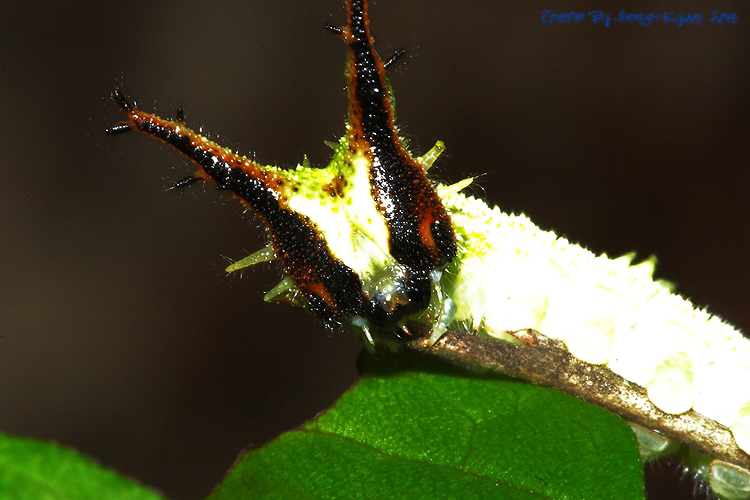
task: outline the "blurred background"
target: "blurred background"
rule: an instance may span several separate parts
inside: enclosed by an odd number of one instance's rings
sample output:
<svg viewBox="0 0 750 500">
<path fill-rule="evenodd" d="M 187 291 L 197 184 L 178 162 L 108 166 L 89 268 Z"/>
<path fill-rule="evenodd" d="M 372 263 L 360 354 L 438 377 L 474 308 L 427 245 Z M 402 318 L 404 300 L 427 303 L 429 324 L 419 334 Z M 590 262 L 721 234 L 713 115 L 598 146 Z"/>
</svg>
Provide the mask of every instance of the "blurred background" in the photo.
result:
<svg viewBox="0 0 750 500">
<path fill-rule="evenodd" d="M 212 138 L 268 164 L 293 166 L 307 154 L 313 164 L 326 164 L 331 152 L 323 143 L 344 133 L 344 43 L 323 29 L 323 23 L 344 24 L 345 14 L 341 0 L 183 2 L 3 2 L 0 6 L 0 137 L 5 157 L 0 197 L 0 431 L 60 441 L 177 499 L 203 499 L 246 447 L 260 445 L 326 409 L 356 378 L 355 360 L 362 346 L 352 335 L 328 332 L 304 311 L 262 302 L 262 296 L 282 275 L 273 264 L 261 265 L 238 276 L 224 276 L 223 267 L 265 244 L 261 224 L 228 197 L 207 184 L 178 193 L 165 189 L 195 169 L 170 149 L 138 134 L 109 137 L 102 130 L 124 116 L 108 96 L 119 85 L 145 110 L 173 117 L 177 105 L 184 105 L 190 126 L 203 126 Z M 612 2 L 498 2 L 490 0 L 379 0 L 371 5 L 372 29 L 382 58 L 403 47 L 408 53 L 389 73 L 397 95 L 400 128 L 417 155 L 444 139 L 448 149 L 431 172 L 448 183 L 479 174 L 473 192 L 510 212 L 524 212 L 538 224 L 614 257 L 633 250 L 660 258 L 656 276 L 674 281 L 683 294 L 749 332 L 750 152 L 750 17 L 743 1 L 722 0 L 711 7 L 739 14 L 738 25 L 611 25 L 544 25 L 541 11 L 619 10 Z M 692 483 L 681 481 L 675 465 L 663 465 L 649 480 L 652 498 L 660 498 L 659 485 L 691 495 Z M 676 8 L 675 3 L 628 1 L 630 13 Z M 682 1 L 679 11 L 711 14 L 703 2 Z"/>
</svg>

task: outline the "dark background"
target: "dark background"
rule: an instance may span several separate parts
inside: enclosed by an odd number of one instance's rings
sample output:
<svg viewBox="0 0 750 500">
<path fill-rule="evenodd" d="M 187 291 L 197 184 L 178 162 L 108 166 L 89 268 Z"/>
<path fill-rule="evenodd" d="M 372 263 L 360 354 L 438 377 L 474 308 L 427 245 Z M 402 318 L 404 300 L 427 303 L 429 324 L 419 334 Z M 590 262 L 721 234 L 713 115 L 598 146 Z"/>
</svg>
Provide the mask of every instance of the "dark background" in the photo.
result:
<svg viewBox="0 0 750 500">
<path fill-rule="evenodd" d="M 223 266 L 259 248 L 266 241 L 259 222 L 209 185 L 178 194 L 164 188 L 195 170 L 174 152 L 137 134 L 108 138 L 103 127 L 124 117 L 108 96 L 115 84 L 123 87 L 143 109 L 171 117 L 178 103 L 186 107 L 188 124 L 203 127 L 223 144 L 254 155 L 260 163 L 294 165 L 307 153 L 314 165 L 327 163 L 330 151 L 322 142 L 342 135 L 346 107 L 343 42 L 321 28 L 325 22 L 345 23 L 341 0 L 266 2 L 3 2 L 0 6 L 0 136 L 3 168 L 0 195 L 0 430 L 67 444 L 179 500 L 205 497 L 245 446 L 261 444 L 328 407 L 356 378 L 355 360 L 361 346 L 351 335 L 329 333 L 304 311 L 263 303 L 262 296 L 281 275 L 272 264 L 226 278 Z M 398 101 L 399 122 L 415 153 L 421 154 L 441 138 L 449 148 L 432 172 L 447 182 L 481 174 L 473 192 L 508 211 L 527 213 L 536 223 L 613 257 L 634 250 L 659 256 L 658 276 L 675 281 L 680 291 L 747 331 L 750 327 L 748 311 L 750 104 L 748 13 L 741 1 L 679 2 L 679 10 L 709 13 L 715 8 L 740 14 L 736 26 L 602 25 L 545 26 L 540 20 L 541 10 L 619 10 L 613 2 L 519 2 L 423 0 L 380 0 L 371 6 L 374 35 L 382 57 L 404 47 L 409 53 L 390 73 Z M 673 1 L 628 2 L 631 13 L 677 8 Z M 678 483 L 674 465 L 667 465 L 659 482 Z"/>
</svg>

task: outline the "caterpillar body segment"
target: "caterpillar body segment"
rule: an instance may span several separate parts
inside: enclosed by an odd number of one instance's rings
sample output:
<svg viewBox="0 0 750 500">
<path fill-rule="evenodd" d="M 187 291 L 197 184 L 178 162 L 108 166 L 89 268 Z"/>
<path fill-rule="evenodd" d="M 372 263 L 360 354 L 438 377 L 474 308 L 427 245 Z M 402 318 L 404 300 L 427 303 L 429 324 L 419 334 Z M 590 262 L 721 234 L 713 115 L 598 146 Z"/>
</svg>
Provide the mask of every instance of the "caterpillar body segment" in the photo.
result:
<svg viewBox="0 0 750 500">
<path fill-rule="evenodd" d="M 506 214 L 480 200 L 455 192 L 443 199 L 457 234 L 458 255 L 444 273 L 452 278 L 448 288 L 457 307 L 451 329 L 466 329 L 508 341 L 508 332 L 526 329 L 536 330 L 549 337 L 562 340 L 574 356 L 589 363 L 604 365 L 622 377 L 646 389 L 651 402 L 665 413 L 678 414 L 693 410 L 727 427 L 739 448 L 750 453 L 750 382 L 750 345 L 750 341 L 730 325 L 672 292 L 670 285 L 653 279 L 653 259 L 632 266 L 632 254 L 614 259 L 593 253 L 535 225 L 526 216 Z M 715 469 L 730 477 L 739 471 L 707 467 L 709 479 Z"/>
</svg>

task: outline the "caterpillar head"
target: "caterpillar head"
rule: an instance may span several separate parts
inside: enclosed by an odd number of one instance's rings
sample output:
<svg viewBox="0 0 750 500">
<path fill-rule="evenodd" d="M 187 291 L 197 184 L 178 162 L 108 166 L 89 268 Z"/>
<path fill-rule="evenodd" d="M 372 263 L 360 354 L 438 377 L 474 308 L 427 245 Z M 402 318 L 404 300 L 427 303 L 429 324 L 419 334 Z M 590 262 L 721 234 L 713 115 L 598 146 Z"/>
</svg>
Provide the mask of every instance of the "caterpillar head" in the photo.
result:
<svg viewBox="0 0 750 500">
<path fill-rule="evenodd" d="M 456 241 L 449 216 L 425 172 L 442 148 L 440 144 L 424 157 L 412 158 L 399 136 L 394 121 L 393 99 L 384 71 L 393 59 L 384 63 L 375 52 L 369 30 L 367 3 L 362 0 L 347 0 L 348 24 L 342 28 L 328 26 L 344 40 L 348 48 L 347 70 L 349 109 L 346 134 L 335 146 L 331 163 L 322 169 L 300 164 L 292 171 L 263 165 L 222 147 L 186 127 L 181 109 L 175 119 L 165 119 L 139 110 L 117 89 L 112 96 L 128 115 L 128 120 L 106 129 L 111 134 L 137 130 L 164 141 L 192 159 L 201 170 L 174 185 L 179 188 L 200 180 L 212 180 L 254 209 L 267 226 L 271 239 L 270 248 L 230 266 L 230 270 L 271 258 L 280 259 L 288 276 L 267 296 L 305 305 L 330 327 L 350 322 L 362 328 L 371 341 L 370 329 L 382 334 L 410 332 L 409 325 L 423 313 L 439 291 L 440 273 L 456 254 Z"/>
</svg>

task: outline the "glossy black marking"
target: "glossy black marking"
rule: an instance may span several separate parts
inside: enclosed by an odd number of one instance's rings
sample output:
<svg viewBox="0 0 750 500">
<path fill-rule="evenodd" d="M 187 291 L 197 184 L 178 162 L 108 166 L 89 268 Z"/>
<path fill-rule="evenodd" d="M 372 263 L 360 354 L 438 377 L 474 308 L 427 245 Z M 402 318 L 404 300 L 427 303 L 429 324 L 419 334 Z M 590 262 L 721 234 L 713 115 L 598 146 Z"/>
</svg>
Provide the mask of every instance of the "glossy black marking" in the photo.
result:
<svg viewBox="0 0 750 500">
<path fill-rule="evenodd" d="M 349 17 L 348 24 L 348 42 L 350 50 L 350 121 L 353 125 L 351 141 L 356 142 L 360 133 L 368 144 L 371 160 L 370 179 L 373 193 L 388 226 L 390 251 L 394 258 L 415 272 L 426 273 L 443 266 L 456 255 L 455 238 L 449 218 L 437 194 L 428 181 L 421 166 L 416 163 L 403 148 L 395 127 L 391 105 L 382 65 L 371 43 L 365 2 L 361 0 L 348 0 Z M 434 228 L 440 232 L 436 235 L 427 234 Z"/>
<path fill-rule="evenodd" d="M 371 297 L 369 303 L 369 311 L 363 316 L 378 325 L 392 325 L 406 316 L 420 312 L 428 307 L 431 295 L 431 283 L 428 274 L 413 271 L 409 276 L 401 279 L 398 283 L 399 291 L 409 300 L 404 303 L 394 303 L 391 293 L 386 291 L 378 292 Z"/>
<path fill-rule="evenodd" d="M 366 2 L 362 0 L 347 0 L 348 20 L 346 37 L 349 47 L 350 148 L 365 151 L 370 160 L 370 179 L 371 191 L 388 228 L 390 254 L 408 270 L 394 285 L 409 299 L 406 303 L 393 304 L 387 296 L 370 298 L 377 310 L 372 313 L 372 321 L 393 324 L 406 315 L 420 312 L 428 307 L 432 290 L 430 278 L 433 271 L 440 269 L 456 255 L 455 238 L 449 218 L 437 194 L 425 176 L 423 168 L 412 159 L 401 144 L 395 124 L 391 98 L 385 79 L 385 67 L 372 46 Z M 402 54 L 397 53 L 390 64 Z"/>
<path fill-rule="evenodd" d="M 185 123 L 185 112 L 183 107 L 182 106 L 178 106 L 175 120 L 181 122 Z"/>
<path fill-rule="evenodd" d="M 190 129 L 175 121 L 165 120 L 150 114 L 142 113 L 133 107 L 122 92 L 116 90 L 112 96 L 130 115 L 129 126 L 165 142 L 196 162 L 209 177 L 216 182 L 219 188 L 229 190 L 246 202 L 261 216 L 268 227 L 275 253 L 280 258 L 312 312 L 329 327 L 336 327 L 354 315 L 370 316 L 377 308 L 365 302 L 359 278 L 350 268 L 331 256 L 326 242 L 305 216 L 289 210 L 282 205 L 283 199 L 275 189 L 284 184 L 284 180 L 263 172 L 255 165 L 227 150 L 214 146 Z M 190 176 L 176 183 L 174 187 L 183 187 L 201 179 L 196 176 Z"/>
<path fill-rule="evenodd" d="M 201 180 L 201 178 L 194 175 L 192 175 L 175 182 L 170 189 L 181 189 L 189 186 Z"/>
<path fill-rule="evenodd" d="M 112 97 L 115 102 L 124 110 L 128 112 L 133 111 L 133 106 L 124 93 L 119 88 L 115 88 L 112 93 Z"/>
<path fill-rule="evenodd" d="M 387 69 L 399 60 L 400 60 L 402 56 L 406 53 L 406 49 L 400 49 L 393 53 L 383 64 L 384 68 Z"/>
<path fill-rule="evenodd" d="M 106 128 L 105 131 L 107 134 L 114 135 L 125 133 L 132 131 L 132 126 L 127 123 L 120 123 L 122 124 L 117 124 Z"/>
<path fill-rule="evenodd" d="M 341 27 L 328 23 L 324 24 L 324 28 L 339 36 L 343 35 L 343 31 Z"/>
<path fill-rule="evenodd" d="M 311 310 L 329 327 L 338 326 L 346 318 L 359 313 L 365 308 L 359 278 L 350 268 L 331 256 L 324 238 L 312 227 L 306 217 L 281 207 L 277 198 L 261 181 L 236 167 L 228 169 L 221 167 L 216 169 L 206 170 L 220 185 L 227 185 L 231 191 L 251 205 L 268 225 L 276 255 L 280 257 L 298 288 L 305 298 Z"/>
</svg>

